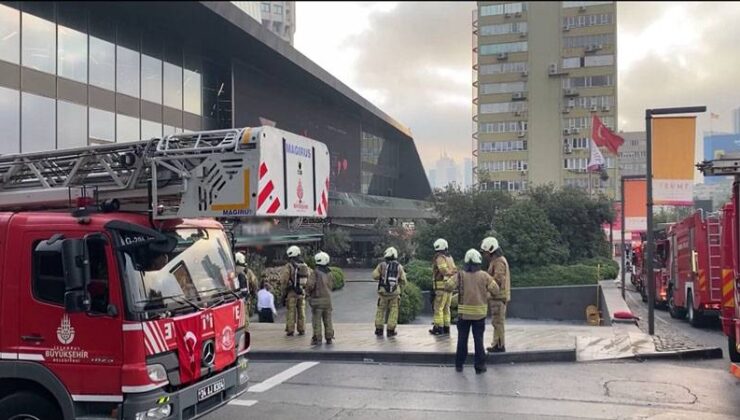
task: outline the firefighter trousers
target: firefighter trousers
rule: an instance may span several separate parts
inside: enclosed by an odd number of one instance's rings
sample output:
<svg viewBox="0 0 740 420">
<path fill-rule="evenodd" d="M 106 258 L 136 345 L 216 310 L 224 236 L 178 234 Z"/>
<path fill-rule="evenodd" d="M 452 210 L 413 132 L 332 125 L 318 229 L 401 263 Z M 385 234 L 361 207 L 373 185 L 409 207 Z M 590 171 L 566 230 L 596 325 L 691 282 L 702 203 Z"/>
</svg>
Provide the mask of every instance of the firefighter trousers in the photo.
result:
<svg viewBox="0 0 740 420">
<path fill-rule="evenodd" d="M 325 337 L 327 339 L 334 339 L 334 332 L 332 320 L 332 308 L 327 306 L 312 306 L 312 320 L 313 338 L 320 341 Z"/>
<path fill-rule="evenodd" d="M 287 296 L 286 331 L 288 333 L 292 333 L 296 330 L 301 334 L 305 332 L 305 297 Z"/>
<path fill-rule="evenodd" d="M 375 325 L 377 329 L 382 329 L 386 320 L 386 311 L 387 313 L 387 327 L 389 331 L 394 331 L 397 325 L 398 320 L 400 296 L 396 295 L 379 295 L 377 305 L 377 309 L 375 321 Z"/>
<path fill-rule="evenodd" d="M 434 318 L 433 317 L 434 326 L 439 327 L 450 326 L 450 306 L 452 298 L 452 293 L 447 292 L 440 290 L 435 291 L 435 296 L 433 304 Z"/>
<path fill-rule="evenodd" d="M 493 335 L 492 347 L 505 347 L 505 327 L 506 309 L 507 303 L 501 300 L 490 300 L 489 305 L 492 317 L 492 325 L 494 330 Z"/>
</svg>

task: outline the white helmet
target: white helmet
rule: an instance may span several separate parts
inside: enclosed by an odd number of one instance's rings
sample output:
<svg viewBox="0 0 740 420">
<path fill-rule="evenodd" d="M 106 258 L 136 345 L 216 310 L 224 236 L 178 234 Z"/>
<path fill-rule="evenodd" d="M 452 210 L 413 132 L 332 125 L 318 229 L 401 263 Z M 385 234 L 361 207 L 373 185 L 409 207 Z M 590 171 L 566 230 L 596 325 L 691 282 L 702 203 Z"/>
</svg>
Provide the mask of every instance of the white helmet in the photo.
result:
<svg viewBox="0 0 740 420">
<path fill-rule="evenodd" d="M 315 263 L 320 266 L 326 266 L 328 265 L 330 261 L 330 257 L 327 253 L 322 251 L 322 252 L 317 253 L 314 257 Z"/>
<path fill-rule="evenodd" d="M 433 245 L 435 251 L 444 251 L 448 249 L 448 242 L 444 239 L 440 238 L 435 241 Z"/>
<path fill-rule="evenodd" d="M 236 265 L 241 266 L 246 266 L 246 258 L 245 254 L 241 252 L 237 252 L 235 255 L 235 261 Z"/>
<path fill-rule="evenodd" d="M 301 254 L 301 250 L 298 246 L 292 245 L 294 246 L 290 246 L 287 250 L 286 253 L 289 258 L 299 257 Z"/>
<path fill-rule="evenodd" d="M 481 250 L 487 252 L 492 253 L 496 251 L 496 250 L 500 248 L 499 243 L 497 239 L 493 237 L 487 237 L 482 241 L 481 246 Z"/>
<path fill-rule="evenodd" d="M 398 254 L 397 250 L 393 247 L 390 247 L 386 249 L 384 253 L 384 258 L 398 259 Z"/>
<path fill-rule="evenodd" d="M 482 262 L 482 257 L 479 251 L 478 251 L 474 249 L 471 249 L 466 252 L 464 259 L 465 264 L 481 264 Z"/>
</svg>

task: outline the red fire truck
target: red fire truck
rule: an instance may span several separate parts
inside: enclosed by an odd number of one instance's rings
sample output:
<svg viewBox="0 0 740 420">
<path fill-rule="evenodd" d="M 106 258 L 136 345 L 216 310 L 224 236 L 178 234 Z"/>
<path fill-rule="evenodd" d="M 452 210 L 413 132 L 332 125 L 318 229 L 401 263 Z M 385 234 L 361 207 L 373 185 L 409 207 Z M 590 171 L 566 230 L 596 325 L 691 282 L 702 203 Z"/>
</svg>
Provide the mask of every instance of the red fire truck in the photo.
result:
<svg viewBox="0 0 740 420">
<path fill-rule="evenodd" d="M 726 155 L 717 159 L 702 162 L 697 165 L 698 169 L 706 176 L 735 176 L 732 188 L 731 201 L 724 205 L 721 212 L 721 275 L 722 279 L 721 290 L 721 319 L 723 331 L 728 338 L 728 352 L 732 363 L 731 370 L 736 376 L 740 377 L 740 345 L 740 292 L 740 248 L 738 242 L 740 238 L 740 223 L 738 210 L 740 203 L 740 155 Z"/>
<path fill-rule="evenodd" d="M 655 244 L 653 270 L 656 291 L 654 305 L 656 307 L 664 307 L 667 303 L 667 289 L 668 279 L 667 268 L 668 243 L 664 230 L 659 230 L 654 232 Z M 646 248 L 646 242 L 643 236 L 643 240 L 640 244 L 636 269 L 637 273 L 636 288 L 640 292 L 643 302 L 648 302 L 648 283 L 647 266 L 645 262 Z"/>
<path fill-rule="evenodd" d="M 700 210 L 670 227 L 668 231 L 670 246 L 670 281 L 668 289 L 668 305 L 671 316 L 675 318 L 687 318 L 692 326 L 699 326 L 708 317 L 717 317 L 719 313 L 721 296 L 720 225 L 718 215 L 706 214 Z"/>
<path fill-rule="evenodd" d="M 321 143 L 272 128 L 266 127 L 180 134 L 162 139 L 35 154 L 0 156 L 0 414 L 4 418 L 66 419 L 83 418 L 151 419 L 193 419 L 218 408 L 246 390 L 250 337 L 245 328 L 244 306 L 227 235 L 214 217 L 233 216 L 325 216 L 329 169 L 328 149 Z"/>
</svg>

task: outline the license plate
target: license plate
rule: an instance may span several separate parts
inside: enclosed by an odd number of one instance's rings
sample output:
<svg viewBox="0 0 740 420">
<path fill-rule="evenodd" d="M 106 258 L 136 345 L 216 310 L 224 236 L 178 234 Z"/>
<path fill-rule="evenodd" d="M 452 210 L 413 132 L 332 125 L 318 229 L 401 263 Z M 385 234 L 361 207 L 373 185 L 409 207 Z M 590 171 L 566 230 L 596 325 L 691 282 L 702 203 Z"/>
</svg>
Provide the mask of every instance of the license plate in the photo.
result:
<svg viewBox="0 0 740 420">
<path fill-rule="evenodd" d="M 199 402 L 204 400 L 224 390 L 225 388 L 225 379 L 222 378 L 216 382 L 212 383 L 201 388 L 197 390 L 198 398 Z"/>
</svg>

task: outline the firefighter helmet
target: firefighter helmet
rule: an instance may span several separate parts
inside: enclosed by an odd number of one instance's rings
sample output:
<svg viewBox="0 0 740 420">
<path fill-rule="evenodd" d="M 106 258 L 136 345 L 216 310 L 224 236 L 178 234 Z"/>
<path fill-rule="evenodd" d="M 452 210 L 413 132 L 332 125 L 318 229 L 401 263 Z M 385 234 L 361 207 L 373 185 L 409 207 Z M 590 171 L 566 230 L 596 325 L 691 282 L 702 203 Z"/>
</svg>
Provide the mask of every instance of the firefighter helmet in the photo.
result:
<svg viewBox="0 0 740 420">
<path fill-rule="evenodd" d="M 398 258 L 398 254 L 397 250 L 393 247 L 390 247 L 386 249 L 384 253 L 384 258 L 389 259 L 396 259 Z"/>
<path fill-rule="evenodd" d="M 317 253 L 314 257 L 314 259 L 317 265 L 322 266 L 326 266 L 328 265 L 330 260 L 330 256 L 325 252 L 321 252 Z"/>
<path fill-rule="evenodd" d="M 482 242 L 481 246 L 481 250 L 487 252 L 492 253 L 496 251 L 496 250 L 500 248 L 499 243 L 497 239 L 493 237 L 486 237 Z"/>
<path fill-rule="evenodd" d="M 444 251 L 448 250 L 448 242 L 444 239 L 440 238 L 435 241 L 433 245 L 435 251 Z"/>
<path fill-rule="evenodd" d="M 464 259 L 465 264 L 481 264 L 482 262 L 482 257 L 479 251 L 478 251 L 474 249 L 471 249 L 466 252 Z"/>
<path fill-rule="evenodd" d="M 235 255 L 235 262 L 237 266 L 239 266 L 246 267 L 247 263 L 245 254 L 241 252 L 237 252 Z"/>
<path fill-rule="evenodd" d="M 301 254 L 301 250 L 298 246 L 292 245 L 294 246 L 290 246 L 287 250 L 286 253 L 289 258 L 299 257 Z"/>
</svg>

